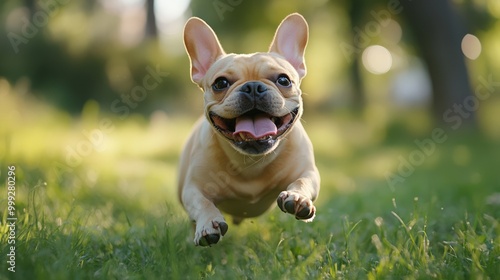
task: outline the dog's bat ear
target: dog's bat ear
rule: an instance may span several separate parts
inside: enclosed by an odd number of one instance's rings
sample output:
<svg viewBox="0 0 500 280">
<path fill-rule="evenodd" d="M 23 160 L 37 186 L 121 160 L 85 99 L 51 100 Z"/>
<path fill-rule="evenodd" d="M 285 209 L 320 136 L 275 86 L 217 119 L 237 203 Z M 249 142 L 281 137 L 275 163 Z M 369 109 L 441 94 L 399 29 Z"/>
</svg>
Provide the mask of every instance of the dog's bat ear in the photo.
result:
<svg viewBox="0 0 500 280">
<path fill-rule="evenodd" d="M 223 50 L 215 33 L 207 23 L 201 19 L 196 17 L 192 17 L 187 22 L 184 28 L 184 44 L 191 62 L 191 75 L 193 82 L 194 82 L 201 86 L 201 81 L 210 67 L 220 56 L 225 54 L 224 50 Z"/>
<path fill-rule="evenodd" d="M 279 54 L 285 58 L 296 70 L 300 78 L 304 77 L 306 74 L 306 67 L 304 57 L 304 53 L 307 45 L 308 37 L 308 25 L 303 16 L 297 13 L 294 13 L 289 15 L 282 21 L 277 29 L 268 52 L 274 52 Z"/>
</svg>

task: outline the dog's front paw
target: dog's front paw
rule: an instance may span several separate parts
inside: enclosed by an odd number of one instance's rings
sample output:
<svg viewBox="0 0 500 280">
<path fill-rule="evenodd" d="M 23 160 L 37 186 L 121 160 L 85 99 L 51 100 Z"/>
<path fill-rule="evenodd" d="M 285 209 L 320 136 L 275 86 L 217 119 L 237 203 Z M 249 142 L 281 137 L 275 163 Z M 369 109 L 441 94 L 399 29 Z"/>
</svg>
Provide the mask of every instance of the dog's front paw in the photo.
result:
<svg viewBox="0 0 500 280">
<path fill-rule="evenodd" d="M 279 207 L 283 212 L 293 214 L 297 220 L 302 220 L 305 222 L 310 222 L 314 219 L 315 215 L 316 209 L 311 200 L 308 198 L 296 192 L 292 191 L 284 191 L 280 193 L 277 199 L 277 203 Z"/>
<path fill-rule="evenodd" d="M 224 219 L 213 220 L 209 220 L 205 222 L 196 223 L 196 228 L 194 241 L 196 245 L 205 246 L 210 246 L 217 243 L 221 237 L 225 235 L 228 229 L 228 226 Z"/>
</svg>

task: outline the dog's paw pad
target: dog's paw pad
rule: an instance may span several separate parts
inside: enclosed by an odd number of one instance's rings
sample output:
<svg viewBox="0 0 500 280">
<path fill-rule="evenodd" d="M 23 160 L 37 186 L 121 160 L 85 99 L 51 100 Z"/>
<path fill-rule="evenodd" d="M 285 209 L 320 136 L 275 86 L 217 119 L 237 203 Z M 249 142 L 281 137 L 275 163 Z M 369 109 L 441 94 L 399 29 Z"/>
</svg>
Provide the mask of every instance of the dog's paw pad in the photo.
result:
<svg viewBox="0 0 500 280">
<path fill-rule="evenodd" d="M 290 201 L 286 201 L 284 204 L 284 207 L 286 211 L 283 212 L 291 213 L 295 213 L 295 202 L 291 200 Z"/>
<path fill-rule="evenodd" d="M 223 236 L 227 233 L 228 229 L 228 227 L 227 223 L 223 222 L 211 221 L 211 227 L 204 227 L 199 233 L 198 230 L 195 234 L 195 243 L 196 245 L 205 246 L 210 246 L 217 243 L 221 238 Z"/>
<path fill-rule="evenodd" d="M 300 211 L 296 213 L 296 218 L 302 220 L 308 220 L 314 217 L 315 213 L 315 210 L 314 205 L 312 209 L 310 207 L 306 206 L 300 210 Z"/>
<path fill-rule="evenodd" d="M 227 223 L 223 222 L 219 222 L 221 223 L 218 223 L 218 226 L 221 232 L 222 237 L 223 236 L 227 233 L 228 229 L 228 227 Z"/>
<path fill-rule="evenodd" d="M 316 209 L 312 202 L 309 198 L 303 196 L 294 192 L 284 191 L 277 197 L 277 203 L 279 207 L 283 212 L 288 213 L 294 215 L 296 219 L 306 221 L 304 222 L 309 222 L 313 220 L 315 216 Z"/>
<path fill-rule="evenodd" d="M 219 241 L 220 237 L 220 235 L 218 234 L 209 234 L 207 235 L 202 237 L 199 241 L 199 245 L 202 246 L 209 246 L 213 244 L 215 244 Z"/>
</svg>

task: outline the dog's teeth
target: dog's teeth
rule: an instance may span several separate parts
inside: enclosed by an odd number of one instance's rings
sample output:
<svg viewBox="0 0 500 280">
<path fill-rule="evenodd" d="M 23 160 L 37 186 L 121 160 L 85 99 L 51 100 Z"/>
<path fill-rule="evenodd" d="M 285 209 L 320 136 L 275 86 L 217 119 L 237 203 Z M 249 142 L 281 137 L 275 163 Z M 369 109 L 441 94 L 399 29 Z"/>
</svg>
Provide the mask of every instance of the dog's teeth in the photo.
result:
<svg viewBox="0 0 500 280">
<path fill-rule="evenodd" d="M 246 140 L 246 138 L 244 133 L 239 133 L 239 135 L 242 140 Z"/>
<path fill-rule="evenodd" d="M 271 136 L 266 136 L 256 139 L 259 141 L 263 140 L 267 140 L 271 138 Z"/>
</svg>

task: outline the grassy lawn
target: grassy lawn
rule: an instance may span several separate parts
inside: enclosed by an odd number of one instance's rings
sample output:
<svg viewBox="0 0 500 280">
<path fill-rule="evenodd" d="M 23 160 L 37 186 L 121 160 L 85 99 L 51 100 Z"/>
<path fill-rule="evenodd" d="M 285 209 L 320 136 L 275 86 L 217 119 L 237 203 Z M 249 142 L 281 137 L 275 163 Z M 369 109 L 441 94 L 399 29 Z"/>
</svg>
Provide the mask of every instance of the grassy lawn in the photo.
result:
<svg viewBox="0 0 500 280">
<path fill-rule="evenodd" d="M 158 114 L 148 120 L 132 115 L 125 121 L 101 114 L 96 106 L 90 103 L 81 118 L 73 119 L 53 109 L 3 96 L 1 106 L 9 107 L 6 123 L 0 130 L 1 185 L 0 208 L 0 278 L 27 279 L 327 279 L 496 279 L 500 273 L 500 145 L 476 135 L 473 130 L 446 131 L 447 140 L 436 144 L 431 152 L 419 160 L 415 141 L 429 138 L 428 132 L 411 133 L 401 129 L 374 131 L 369 125 L 348 118 L 325 116 L 306 117 L 305 125 L 315 145 L 318 166 L 322 176 L 322 190 L 317 204 L 318 212 L 314 223 L 302 223 L 275 208 L 259 218 L 246 220 L 239 226 L 230 224 L 228 233 L 215 247 L 194 247 L 192 226 L 177 199 L 176 186 L 177 157 L 195 119 Z M 8 256 L 11 252 L 7 187 L 8 168 L 15 165 L 15 273 L 9 271 Z M 389 182 L 385 179 L 389 172 L 400 179 Z M 405 160 L 419 164 L 408 167 Z M 103 138 L 95 134 L 100 126 Z"/>
</svg>

